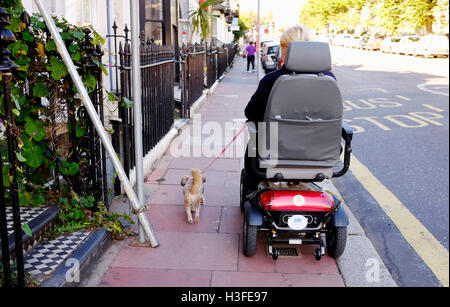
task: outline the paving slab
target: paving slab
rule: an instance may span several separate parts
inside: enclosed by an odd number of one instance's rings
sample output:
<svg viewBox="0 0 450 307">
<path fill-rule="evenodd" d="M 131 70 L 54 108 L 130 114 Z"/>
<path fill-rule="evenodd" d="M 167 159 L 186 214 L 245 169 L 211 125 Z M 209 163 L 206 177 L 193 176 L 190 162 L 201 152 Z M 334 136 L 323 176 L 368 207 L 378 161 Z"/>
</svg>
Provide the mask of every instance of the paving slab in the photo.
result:
<svg viewBox="0 0 450 307">
<path fill-rule="evenodd" d="M 155 233 L 161 244 L 156 248 L 142 248 L 126 245 L 118 255 L 111 265 L 112 268 L 118 267 L 135 268 L 172 269 L 181 270 L 212 270 L 237 271 L 238 257 L 238 235 L 232 234 L 208 233 L 188 233 L 176 232 L 156 231 Z"/>
<path fill-rule="evenodd" d="M 213 287 L 294 287 L 343 287 L 344 285 L 342 279 L 337 275 L 324 275 L 292 274 L 270 273 L 259 273 L 237 272 L 229 272 L 215 271 L 213 273 L 211 285 Z"/>
<path fill-rule="evenodd" d="M 160 183 L 163 185 L 180 185 L 181 178 L 186 175 L 191 176 L 191 171 L 184 169 L 169 169 L 165 175 L 162 179 L 164 179 Z M 204 186 L 206 187 L 211 186 L 225 186 L 227 178 L 222 171 L 214 171 L 212 170 L 208 172 L 207 176 L 205 176 L 207 181 Z"/>
<path fill-rule="evenodd" d="M 153 229 L 157 231 L 166 231 L 188 233 L 188 232 L 203 233 L 215 233 L 219 231 L 221 212 L 221 207 L 216 206 L 214 207 L 202 207 L 200 215 L 200 223 L 189 224 L 187 221 L 187 217 L 186 212 L 183 206 L 163 205 L 152 205 L 147 212 L 148 217 L 152 222 Z"/>
<path fill-rule="evenodd" d="M 240 207 L 222 207 L 222 208 L 219 233 L 230 233 L 241 234 L 243 230 L 243 215 L 241 211 Z"/>
<path fill-rule="evenodd" d="M 209 186 L 205 183 L 205 192 L 206 206 L 227 206 L 238 207 L 240 203 L 239 202 L 239 187 L 238 185 L 226 187 L 226 186 L 221 187 L 219 186 Z M 150 198 L 148 202 L 151 205 L 158 205 L 163 204 L 184 206 L 184 200 L 182 187 L 178 184 L 179 185 L 160 185 L 154 194 Z"/>
<path fill-rule="evenodd" d="M 129 268 L 128 268 L 113 268 L 108 271 L 100 284 L 101 287 L 209 287 L 212 275 L 211 271 L 178 270 L 162 269 Z"/>
<path fill-rule="evenodd" d="M 196 168 L 203 169 L 209 165 L 213 159 L 211 158 L 207 158 L 201 157 L 203 158 L 185 158 L 175 159 L 170 163 L 169 168 L 174 169 L 189 169 Z M 211 170 L 222 171 L 240 171 L 240 159 L 224 159 L 219 159 L 212 165 Z"/>
</svg>

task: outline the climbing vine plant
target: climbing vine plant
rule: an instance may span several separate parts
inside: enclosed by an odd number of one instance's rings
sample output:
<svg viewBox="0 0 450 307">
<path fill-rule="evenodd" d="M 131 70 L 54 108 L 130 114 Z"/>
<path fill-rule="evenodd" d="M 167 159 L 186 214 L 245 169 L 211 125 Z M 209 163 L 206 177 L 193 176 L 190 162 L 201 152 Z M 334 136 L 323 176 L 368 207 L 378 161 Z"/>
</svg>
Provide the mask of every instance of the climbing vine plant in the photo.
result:
<svg viewBox="0 0 450 307">
<path fill-rule="evenodd" d="M 48 204 L 60 205 L 62 209 L 59 218 L 59 223 L 54 229 L 60 232 L 71 231 L 87 227 L 104 226 L 118 237 L 124 233 L 117 216 L 108 215 L 104 203 L 90 195 L 80 195 L 74 191 L 74 181 L 87 166 L 88 161 L 84 158 L 74 158 L 76 150 L 72 143 L 86 136 L 88 119 L 77 114 L 82 104 L 67 69 L 57 51 L 56 45 L 40 15 L 29 16 L 25 13 L 20 1 L 14 0 L 1 1 L 2 7 L 11 15 L 8 28 L 15 34 L 17 40 L 8 46 L 13 61 L 18 67 L 13 70 L 13 79 L 11 83 L 14 119 L 15 123 L 13 129 L 17 147 L 15 152 L 17 163 L 8 162 L 7 146 L 4 132 L 5 111 L 3 90 L 0 86 L 0 153 L 4 162 L 1 167 L 4 185 L 8 189 L 10 184 L 9 171 L 11 167 L 16 167 L 18 176 L 19 200 L 20 206 L 40 206 Z M 54 18 L 55 23 L 76 67 L 89 93 L 97 89 L 99 76 L 94 71 L 106 73 L 96 46 L 104 43 L 104 39 L 91 28 L 82 28 L 71 24 L 64 19 Z M 6 202 L 11 200 L 6 192 Z"/>
</svg>

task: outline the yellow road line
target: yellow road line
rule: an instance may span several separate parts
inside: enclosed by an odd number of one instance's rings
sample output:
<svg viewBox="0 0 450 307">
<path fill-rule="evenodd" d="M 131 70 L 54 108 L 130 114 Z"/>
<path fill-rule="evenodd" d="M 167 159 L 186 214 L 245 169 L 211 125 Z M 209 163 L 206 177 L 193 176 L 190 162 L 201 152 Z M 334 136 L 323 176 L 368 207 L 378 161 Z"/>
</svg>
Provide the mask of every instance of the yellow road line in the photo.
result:
<svg viewBox="0 0 450 307">
<path fill-rule="evenodd" d="M 428 104 L 424 104 L 422 105 L 432 110 L 439 112 L 443 112 L 445 111 L 441 109 L 430 105 Z"/>
<path fill-rule="evenodd" d="M 397 97 L 404 100 L 409 101 L 411 101 L 411 99 L 400 95 L 395 96 Z"/>
<path fill-rule="evenodd" d="M 444 287 L 449 287 L 449 252 L 403 204 L 400 200 L 373 175 L 370 170 L 353 156 L 351 163 L 351 170 L 354 176 L 375 199 L 383 210 L 387 214 L 397 227 L 406 240 L 413 248 L 440 281 Z"/>
</svg>

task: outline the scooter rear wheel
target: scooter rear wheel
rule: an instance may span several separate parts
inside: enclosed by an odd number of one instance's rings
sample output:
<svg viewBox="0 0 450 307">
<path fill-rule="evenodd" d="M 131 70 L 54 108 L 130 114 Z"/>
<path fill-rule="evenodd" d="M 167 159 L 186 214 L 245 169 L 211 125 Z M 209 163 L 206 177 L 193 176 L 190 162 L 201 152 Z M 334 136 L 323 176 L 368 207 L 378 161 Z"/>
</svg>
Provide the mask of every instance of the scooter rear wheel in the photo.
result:
<svg viewBox="0 0 450 307">
<path fill-rule="evenodd" d="M 326 234 L 326 239 L 327 251 L 328 255 L 336 259 L 340 257 L 344 252 L 346 246 L 347 236 L 347 227 L 331 227 L 331 229 Z"/>
<path fill-rule="evenodd" d="M 246 195 L 248 191 L 248 186 L 246 180 L 246 176 L 244 168 L 241 172 L 240 187 L 240 208 L 243 213 L 244 209 L 244 206 L 247 200 Z"/>
<path fill-rule="evenodd" d="M 247 220 L 244 216 L 243 235 L 243 252 L 245 256 L 250 257 L 254 256 L 256 252 L 257 239 L 258 233 L 258 228 L 255 226 L 248 225 Z"/>
</svg>

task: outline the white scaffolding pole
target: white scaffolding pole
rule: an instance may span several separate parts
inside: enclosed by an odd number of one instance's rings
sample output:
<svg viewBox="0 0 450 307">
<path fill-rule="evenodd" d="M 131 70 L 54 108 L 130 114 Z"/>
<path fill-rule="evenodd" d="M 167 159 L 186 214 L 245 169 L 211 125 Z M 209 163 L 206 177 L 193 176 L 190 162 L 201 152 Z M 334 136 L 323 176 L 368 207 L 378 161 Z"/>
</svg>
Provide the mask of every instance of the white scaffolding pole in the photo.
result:
<svg viewBox="0 0 450 307">
<path fill-rule="evenodd" d="M 262 49 L 261 42 L 261 0 L 257 0 L 258 2 L 258 23 L 257 21 L 258 27 L 258 42 L 256 47 L 258 51 L 257 54 L 257 74 L 258 82 L 260 81 L 262 77 L 261 74 L 261 51 L 262 53 L 261 47 Z"/>
<path fill-rule="evenodd" d="M 108 135 L 91 100 L 80 76 L 63 41 L 57 28 L 52 18 L 45 8 L 41 0 L 34 0 L 48 28 L 60 54 L 66 66 L 77 89 L 81 99 L 98 134 L 102 141 L 102 143 L 111 160 L 119 178 L 130 201 L 134 212 L 138 217 L 141 226 L 149 242 L 152 247 L 157 247 L 159 244 L 155 236 L 145 213 L 146 206 L 140 201 L 134 191 L 113 147 Z"/>
<path fill-rule="evenodd" d="M 142 94 L 141 96 L 142 83 L 140 69 L 140 41 L 139 37 L 140 31 L 139 16 L 139 0 L 130 0 L 131 16 L 131 43 L 132 65 L 132 79 L 133 89 L 134 111 L 134 124 L 135 146 L 136 176 L 136 181 L 137 195 L 140 203 L 142 204 L 145 202 L 144 189 L 144 175 L 143 170 L 144 166 L 143 161 L 143 152 L 142 113 Z M 139 243 L 146 243 L 145 233 L 140 222 L 139 222 Z"/>
</svg>

